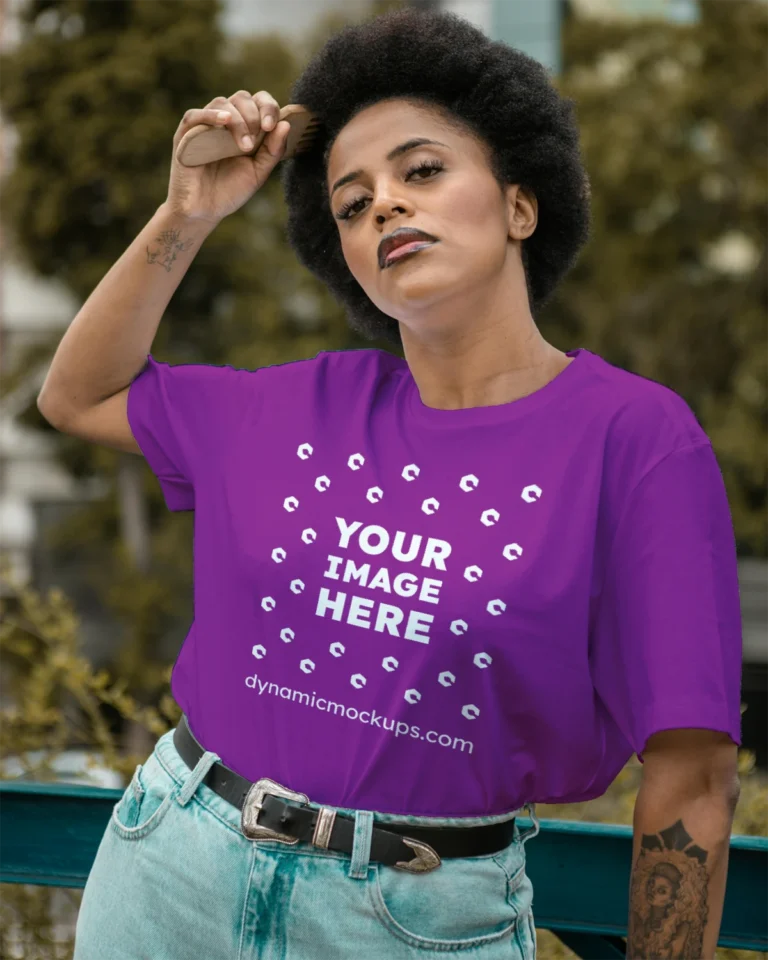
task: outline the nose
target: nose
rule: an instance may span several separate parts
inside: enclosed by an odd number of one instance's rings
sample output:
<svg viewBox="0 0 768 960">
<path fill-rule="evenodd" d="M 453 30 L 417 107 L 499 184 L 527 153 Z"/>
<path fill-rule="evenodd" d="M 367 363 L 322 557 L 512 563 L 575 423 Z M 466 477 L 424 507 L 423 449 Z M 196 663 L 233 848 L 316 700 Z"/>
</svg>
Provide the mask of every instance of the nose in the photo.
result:
<svg viewBox="0 0 768 960">
<path fill-rule="evenodd" d="M 401 215 L 404 213 L 413 212 L 413 207 L 405 200 L 401 197 L 394 196 L 392 190 L 382 189 L 377 192 L 374 197 L 371 204 L 373 213 L 377 219 L 382 218 L 387 219 L 395 215 Z"/>
</svg>

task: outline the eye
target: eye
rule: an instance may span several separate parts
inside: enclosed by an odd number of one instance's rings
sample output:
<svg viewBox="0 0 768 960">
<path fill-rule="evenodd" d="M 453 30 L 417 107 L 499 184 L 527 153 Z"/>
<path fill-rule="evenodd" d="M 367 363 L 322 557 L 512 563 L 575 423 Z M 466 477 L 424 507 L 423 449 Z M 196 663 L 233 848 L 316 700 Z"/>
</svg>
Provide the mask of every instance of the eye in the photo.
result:
<svg viewBox="0 0 768 960">
<path fill-rule="evenodd" d="M 436 160 L 424 160 L 419 163 L 411 167 L 406 171 L 405 178 L 407 180 L 414 174 L 423 171 L 441 171 L 444 167 L 442 161 Z M 357 211 L 353 209 L 360 203 L 364 201 L 365 197 L 358 197 L 349 201 L 342 206 L 335 217 L 340 220 L 349 220 Z M 431 178 L 423 177 L 422 180 Z"/>
</svg>

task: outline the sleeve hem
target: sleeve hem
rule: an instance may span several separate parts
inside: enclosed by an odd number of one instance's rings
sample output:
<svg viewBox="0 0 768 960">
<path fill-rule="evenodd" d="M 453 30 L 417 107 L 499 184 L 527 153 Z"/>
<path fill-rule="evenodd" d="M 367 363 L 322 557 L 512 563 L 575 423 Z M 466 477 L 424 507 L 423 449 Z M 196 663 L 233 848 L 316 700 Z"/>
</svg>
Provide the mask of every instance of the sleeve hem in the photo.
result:
<svg viewBox="0 0 768 960">
<path fill-rule="evenodd" d="M 173 512 L 194 510 L 195 506 L 194 492 L 190 487 L 187 481 L 180 477 L 156 475 L 161 487 L 166 504 L 169 510 Z"/>
<path fill-rule="evenodd" d="M 155 461 L 150 451 L 154 449 L 151 439 L 144 431 L 140 418 L 134 416 L 135 389 L 136 377 L 128 387 L 126 410 L 127 417 L 132 434 L 146 462 L 158 480 L 168 509 L 173 512 L 194 510 L 194 492 L 187 480 L 179 475 L 165 474 L 161 472 L 165 465 L 161 465 Z"/>
<path fill-rule="evenodd" d="M 736 745 L 740 746 L 742 742 L 740 712 L 733 716 L 731 709 L 726 701 L 700 698 L 690 698 L 652 704 L 645 713 L 644 721 L 633 746 L 640 762 L 644 762 L 643 754 L 649 738 L 654 734 L 665 730 L 687 728 L 714 730 L 728 734 Z"/>
</svg>

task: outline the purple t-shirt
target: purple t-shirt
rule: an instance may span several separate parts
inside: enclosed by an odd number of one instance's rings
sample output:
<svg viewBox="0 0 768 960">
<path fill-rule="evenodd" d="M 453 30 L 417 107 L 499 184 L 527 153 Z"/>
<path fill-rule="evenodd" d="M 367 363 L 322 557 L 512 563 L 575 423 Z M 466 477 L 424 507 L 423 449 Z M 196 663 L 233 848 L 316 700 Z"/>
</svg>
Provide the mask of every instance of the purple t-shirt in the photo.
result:
<svg viewBox="0 0 768 960">
<path fill-rule="evenodd" d="M 451 410 L 426 407 L 405 361 L 379 349 L 320 352 L 316 357 L 254 370 L 209 365 L 167 365 L 151 358 L 129 388 L 129 424 L 173 511 L 194 510 L 194 621 L 173 669 L 172 692 L 201 743 L 247 779 L 271 778 L 319 803 L 405 815 L 467 817 L 508 813 L 528 802 L 577 802 L 600 796 L 655 731 L 686 726 L 723 731 L 740 744 L 741 621 L 734 533 L 724 483 L 710 442 L 686 401 L 666 386 L 617 367 L 582 347 L 567 354 L 575 359 L 542 389 L 507 404 Z"/>
</svg>

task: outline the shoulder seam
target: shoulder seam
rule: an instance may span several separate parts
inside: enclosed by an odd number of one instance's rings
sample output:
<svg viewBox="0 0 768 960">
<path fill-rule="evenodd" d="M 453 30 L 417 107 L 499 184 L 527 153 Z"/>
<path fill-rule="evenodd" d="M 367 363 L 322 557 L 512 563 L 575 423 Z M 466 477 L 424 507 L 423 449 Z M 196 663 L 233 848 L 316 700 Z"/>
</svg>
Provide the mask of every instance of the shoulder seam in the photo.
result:
<svg viewBox="0 0 768 960">
<path fill-rule="evenodd" d="M 662 463 L 671 456 L 688 450 L 703 446 L 711 447 L 711 441 L 707 438 L 696 441 L 693 441 L 672 449 L 658 459 L 647 469 L 633 487 L 627 498 L 627 505 L 636 491 L 648 476 Z M 621 518 L 623 520 L 623 513 Z"/>
</svg>

